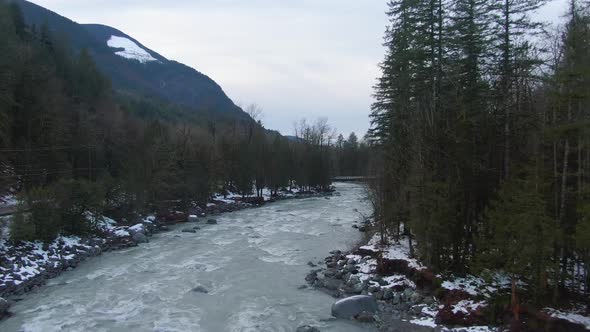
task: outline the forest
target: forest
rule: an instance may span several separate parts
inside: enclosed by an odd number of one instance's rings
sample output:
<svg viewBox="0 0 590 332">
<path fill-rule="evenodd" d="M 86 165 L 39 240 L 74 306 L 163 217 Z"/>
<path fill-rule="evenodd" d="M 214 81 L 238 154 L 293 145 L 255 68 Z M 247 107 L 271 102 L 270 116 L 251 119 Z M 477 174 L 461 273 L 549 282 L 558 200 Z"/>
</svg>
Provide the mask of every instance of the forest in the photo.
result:
<svg viewBox="0 0 590 332">
<path fill-rule="evenodd" d="M 571 0 L 564 10 L 564 25 L 555 30 L 533 19 L 535 11 L 546 2 L 539 0 L 490 1 L 482 0 L 393 0 L 388 3 L 389 24 L 384 38 L 386 53 L 381 66 L 381 75 L 374 89 L 375 99 L 371 114 L 372 127 L 370 134 L 372 156 L 369 173 L 375 176 L 370 188 L 377 220 L 393 237 L 406 235 L 415 254 L 436 271 L 443 273 L 471 273 L 484 276 L 491 271 L 502 271 L 512 278 L 512 307 L 517 316 L 517 293 L 528 303 L 556 303 L 580 295 L 583 302 L 588 300 L 590 255 L 590 132 L 588 108 L 590 104 L 590 19 L 589 2 Z"/>
<path fill-rule="evenodd" d="M 303 120 L 296 125 L 296 137 L 290 138 L 264 128 L 256 118 L 261 108 L 253 105 L 246 108 L 248 119 L 233 119 L 197 116 L 189 108 L 142 96 L 114 91 L 109 81 L 98 69 L 89 51 L 72 52 L 62 37 L 53 34 L 47 26 L 27 26 L 18 5 L 0 5 L 0 131 L 0 194 L 11 190 L 20 192 L 20 200 L 31 212 L 28 217 L 18 214 L 12 227 L 11 236 L 16 240 L 52 239 L 59 234 L 84 234 L 90 232 L 86 218 L 87 211 L 96 216 L 104 214 L 131 222 L 141 214 L 166 209 L 184 209 L 198 205 L 205 205 L 213 193 L 235 192 L 244 196 L 261 194 L 264 187 L 275 193 L 280 189 L 296 186 L 305 190 L 329 190 L 332 177 L 342 172 L 352 175 L 363 171 L 362 149 L 366 160 L 366 148 L 353 133 L 346 141 L 341 135 L 337 141 L 335 132 L 324 118 L 312 123 Z"/>
</svg>

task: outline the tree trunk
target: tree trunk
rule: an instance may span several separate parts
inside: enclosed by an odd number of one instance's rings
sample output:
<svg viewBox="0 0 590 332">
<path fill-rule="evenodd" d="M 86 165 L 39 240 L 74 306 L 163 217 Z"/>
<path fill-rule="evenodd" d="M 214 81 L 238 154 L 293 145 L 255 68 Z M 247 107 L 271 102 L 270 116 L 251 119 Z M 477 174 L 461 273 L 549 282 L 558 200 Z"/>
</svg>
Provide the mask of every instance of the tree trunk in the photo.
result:
<svg viewBox="0 0 590 332">
<path fill-rule="evenodd" d="M 512 73 L 510 61 L 510 42 L 511 32 L 510 15 L 511 3 L 509 0 L 505 0 L 503 11 L 503 30 L 503 56 L 502 63 L 503 67 L 502 90 L 502 100 L 505 119 L 504 120 L 504 160 L 504 179 L 508 178 L 510 171 L 510 156 L 511 144 L 510 137 L 511 133 L 510 120 L 511 116 L 510 111 L 510 88 L 512 76 Z"/>
<path fill-rule="evenodd" d="M 511 306 L 513 314 L 513 318 L 518 321 L 519 320 L 519 316 L 520 306 L 517 294 L 517 281 L 515 276 L 512 276 L 511 285 Z"/>
<path fill-rule="evenodd" d="M 569 140 L 566 138 L 565 143 L 563 161 L 563 167 L 561 179 L 560 205 L 559 210 L 559 219 L 562 224 L 564 222 L 565 212 L 567 184 L 568 163 L 569 147 Z"/>
<path fill-rule="evenodd" d="M 408 236 L 409 254 L 410 258 L 413 258 L 414 256 L 414 250 L 412 240 L 412 235 L 410 230 L 408 228 L 407 232 Z"/>
</svg>

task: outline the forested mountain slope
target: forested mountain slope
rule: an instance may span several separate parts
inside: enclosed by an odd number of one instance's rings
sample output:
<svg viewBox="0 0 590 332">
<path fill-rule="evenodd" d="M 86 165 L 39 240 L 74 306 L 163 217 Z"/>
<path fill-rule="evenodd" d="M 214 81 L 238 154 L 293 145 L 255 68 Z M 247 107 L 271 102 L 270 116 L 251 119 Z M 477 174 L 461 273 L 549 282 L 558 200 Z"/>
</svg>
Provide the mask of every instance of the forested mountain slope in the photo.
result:
<svg viewBox="0 0 590 332">
<path fill-rule="evenodd" d="M 114 88 L 127 94 L 142 96 L 155 96 L 164 101 L 175 103 L 192 111 L 200 114 L 202 118 L 241 120 L 250 121 L 249 116 L 231 101 L 219 85 L 210 78 L 194 69 L 177 62 L 169 60 L 149 49 L 133 38 L 118 30 L 107 26 L 95 24 L 79 24 L 35 4 L 22 0 L 2 0 L 2 2 L 14 2 L 20 6 L 27 25 L 34 26 L 37 30 L 45 29 L 43 25 L 53 34 L 59 36 L 78 53 L 82 49 L 87 49 L 94 59 L 99 69 L 111 79 Z"/>
<path fill-rule="evenodd" d="M 332 166 L 329 126 L 324 122 L 300 126 L 301 140 L 291 141 L 276 132 L 269 131 L 248 116 L 243 120 L 218 121 L 220 117 L 191 117 L 185 110 L 165 102 L 157 102 L 143 97 L 114 92 L 109 78 L 102 73 L 93 56 L 86 48 L 75 52 L 44 24 L 41 28 L 28 26 L 18 5 L 0 5 L 0 127 L 0 196 L 9 191 L 19 193 L 18 200 L 33 211 L 30 218 L 17 218 L 12 235 L 14 239 L 51 239 L 59 233 L 83 235 L 88 232 L 86 217 L 88 212 L 96 216 L 105 215 L 129 221 L 144 213 L 156 211 L 178 211 L 205 204 L 216 193 L 236 192 L 245 197 L 256 193 L 260 198 L 264 188 L 274 192 L 295 185 L 302 188 L 329 189 Z M 159 61 L 160 57 L 122 39 L 115 38 L 113 42 L 125 47 L 115 57 L 136 57 L 142 61 Z M 96 33 L 110 34 L 110 28 L 99 27 Z M 185 121 L 189 119 L 205 121 Z"/>
</svg>

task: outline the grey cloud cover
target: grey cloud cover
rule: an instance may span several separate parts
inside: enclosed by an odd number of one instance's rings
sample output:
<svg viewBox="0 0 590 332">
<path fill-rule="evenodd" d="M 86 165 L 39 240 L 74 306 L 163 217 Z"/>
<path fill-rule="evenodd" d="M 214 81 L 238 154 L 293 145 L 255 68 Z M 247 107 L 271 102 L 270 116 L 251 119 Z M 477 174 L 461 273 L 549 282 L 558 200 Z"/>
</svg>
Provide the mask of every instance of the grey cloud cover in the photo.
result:
<svg viewBox="0 0 590 332">
<path fill-rule="evenodd" d="M 182 62 L 203 72 L 218 82 L 236 103 L 257 103 L 264 108 L 263 121 L 266 127 L 278 130 L 285 134 L 291 134 L 294 121 L 304 117 L 310 119 L 325 117 L 341 132 L 365 133 L 369 125 L 368 114 L 371 102 L 372 87 L 378 74 L 377 65 L 383 56 L 382 38 L 386 22 L 386 0 L 192 0 L 165 1 L 161 0 L 34 0 L 32 1 L 80 23 L 100 23 L 109 25 L 121 30 L 168 58 Z M 543 20 L 555 21 L 564 13 L 566 0 L 553 0 L 538 14 Z"/>
</svg>

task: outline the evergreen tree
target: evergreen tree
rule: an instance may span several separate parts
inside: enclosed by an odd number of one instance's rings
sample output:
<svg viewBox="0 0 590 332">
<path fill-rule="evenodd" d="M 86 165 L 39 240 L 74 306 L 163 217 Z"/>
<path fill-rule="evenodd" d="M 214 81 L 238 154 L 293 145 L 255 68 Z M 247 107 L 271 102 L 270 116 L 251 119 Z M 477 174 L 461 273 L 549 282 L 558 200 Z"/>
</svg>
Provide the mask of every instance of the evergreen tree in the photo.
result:
<svg viewBox="0 0 590 332">
<path fill-rule="evenodd" d="M 538 294 L 543 294 L 547 280 L 546 272 L 551 266 L 553 236 L 556 225 L 546 212 L 547 201 L 546 203 L 541 192 L 542 183 L 532 175 L 526 173 L 522 175 L 514 175 L 504 183 L 498 192 L 496 199 L 491 202 L 485 216 L 486 220 L 486 227 L 481 232 L 479 240 L 479 249 L 478 258 L 483 267 L 501 270 L 509 273 L 512 279 L 512 301 L 514 316 L 518 319 L 518 303 L 516 293 L 519 278 L 523 278 L 533 284 Z"/>
</svg>

